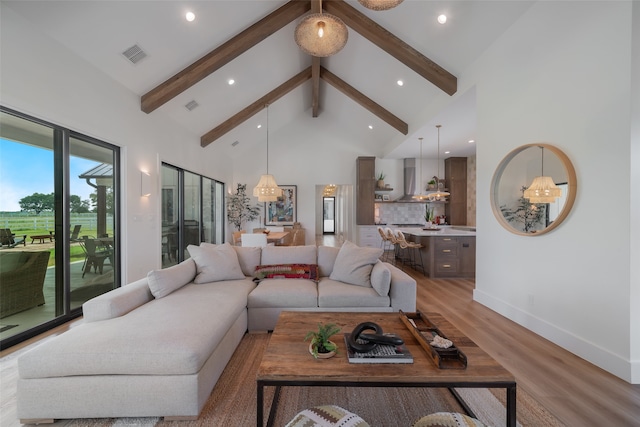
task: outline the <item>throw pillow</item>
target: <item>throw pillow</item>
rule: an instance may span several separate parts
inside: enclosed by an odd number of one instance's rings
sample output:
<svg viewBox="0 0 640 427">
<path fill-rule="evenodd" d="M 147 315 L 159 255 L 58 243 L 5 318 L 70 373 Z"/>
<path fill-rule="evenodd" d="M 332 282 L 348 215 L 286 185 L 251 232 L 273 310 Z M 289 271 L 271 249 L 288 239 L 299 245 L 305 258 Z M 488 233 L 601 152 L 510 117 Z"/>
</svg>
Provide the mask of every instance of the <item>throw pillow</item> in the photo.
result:
<svg viewBox="0 0 640 427">
<path fill-rule="evenodd" d="M 245 277 L 240 266 L 236 252 L 229 243 L 218 245 L 211 245 L 201 246 L 189 245 L 187 249 L 190 255 L 195 261 L 197 269 L 197 274 L 193 282 L 200 284 L 205 283 L 226 280 L 244 279 Z"/>
<path fill-rule="evenodd" d="M 371 287 L 370 277 L 373 266 L 378 260 L 383 253 L 383 249 L 379 248 L 370 248 L 360 247 L 346 240 L 340 249 L 336 259 L 333 270 L 330 276 L 331 279 L 350 284 L 366 287 Z"/>
<path fill-rule="evenodd" d="M 255 268 L 255 275 L 256 279 L 261 280 L 265 278 L 298 278 L 309 279 L 317 282 L 319 278 L 319 269 L 317 264 L 278 264 L 276 265 L 262 265 Z"/>
<path fill-rule="evenodd" d="M 389 292 L 390 288 L 391 278 L 391 272 L 388 268 L 382 261 L 378 260 L 374 265 L 372 269 L 370 278 L 372 287 L 375 289 L 380 296 L 387 296 Z"/>
<path fill-rule="evenodd" d="M 253 276 L 256 267 L 260 265 L 261 255 L 261 247 L 252 247 L 232 246 L 236 252 L 242 271 L 245 276 Z"/>
<path fill-rule="evenodd" d="M 188 259 L 178 264 L 165 269 L 151 271 L 147 274 L 148 286 L 153 296 L 158 299 L 168 295 L 174 291 L 191 282 L 194 278 L 196 274 L 196 265 L 192 259 Z"/>
</svg>

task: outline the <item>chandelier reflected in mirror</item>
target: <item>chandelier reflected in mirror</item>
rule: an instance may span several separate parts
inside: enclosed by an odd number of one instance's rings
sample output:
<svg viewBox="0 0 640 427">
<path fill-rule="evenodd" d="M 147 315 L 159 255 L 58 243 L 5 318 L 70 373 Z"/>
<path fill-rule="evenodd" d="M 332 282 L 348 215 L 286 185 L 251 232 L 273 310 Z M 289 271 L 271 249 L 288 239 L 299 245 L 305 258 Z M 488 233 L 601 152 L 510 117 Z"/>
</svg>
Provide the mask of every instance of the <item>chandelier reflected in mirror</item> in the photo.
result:
<svg viewBox="0 0 640 427">
<path fill-rule="evenodd" d="M 322 12 L 322 0 L 318 0 L 320 13 L 312 13 L 303 18 L 296 27 L 294 33 L 294 39 L 301 50 L 310 55 L 318 57 L 327 57 L 335 54 L 341 50 L 347 43 L 348 35 L 347 27 L 341 19 L 334 15 Z"/>
<path fill-rule="evenodd" d="M 532 183 L 524 192 L 524 197 L 529 199 L 530 203 L 552 203 L 562 195 L 562 190 L 558 187 L 556 185 L 550 176 L 544 176 L 544 147 L 540 147 L 542 151 L 541 157 L 541 175 L 534 178 Z"/>
</svg>

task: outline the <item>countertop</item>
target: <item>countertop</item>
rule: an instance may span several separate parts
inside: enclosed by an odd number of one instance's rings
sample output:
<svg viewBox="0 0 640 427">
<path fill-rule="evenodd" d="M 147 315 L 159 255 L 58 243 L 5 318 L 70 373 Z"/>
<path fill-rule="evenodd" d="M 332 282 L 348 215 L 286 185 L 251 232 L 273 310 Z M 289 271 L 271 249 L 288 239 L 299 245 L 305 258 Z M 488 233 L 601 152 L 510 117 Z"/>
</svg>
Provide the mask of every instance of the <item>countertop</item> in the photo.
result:
<svg viewBox="0 0 640 427">
<path fill-rule="evenodd" d="M 475 227 L 459 226 L 437 226 L 438 230 L 425 230 L 421 227 L 401 227 L 389 226 L 394 232 L 401 231 L 405 234 L 408 234 L 416 236 L 440 236 L 444 235 L 451 236 L 475 236 L 476 234 Z"/>
</svg>

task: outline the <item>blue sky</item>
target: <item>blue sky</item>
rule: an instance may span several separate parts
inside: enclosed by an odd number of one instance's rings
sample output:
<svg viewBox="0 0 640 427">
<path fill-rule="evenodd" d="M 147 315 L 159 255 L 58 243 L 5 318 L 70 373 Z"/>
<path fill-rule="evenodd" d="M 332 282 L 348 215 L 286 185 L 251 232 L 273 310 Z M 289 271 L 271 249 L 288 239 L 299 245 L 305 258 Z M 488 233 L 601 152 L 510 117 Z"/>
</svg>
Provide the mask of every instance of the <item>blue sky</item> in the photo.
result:
<svg viewBox="0 0 640 427">
<path fill-rule="evenodd" d="M 36 193 L 48 194 L 54 192 L 53 173 L 53 152 L 45 149 L 0 138 L 0 211 L 20 211 L 19 200 L 26 196 Z M 80 196 L 82 200 L 89 199 L 89 195 L 95 190 L 87 184 L 84 179 L 78 179 L 79 175 L 99 164 L 98 162 L 71 156 L 70 194 Z"/>
</svg>

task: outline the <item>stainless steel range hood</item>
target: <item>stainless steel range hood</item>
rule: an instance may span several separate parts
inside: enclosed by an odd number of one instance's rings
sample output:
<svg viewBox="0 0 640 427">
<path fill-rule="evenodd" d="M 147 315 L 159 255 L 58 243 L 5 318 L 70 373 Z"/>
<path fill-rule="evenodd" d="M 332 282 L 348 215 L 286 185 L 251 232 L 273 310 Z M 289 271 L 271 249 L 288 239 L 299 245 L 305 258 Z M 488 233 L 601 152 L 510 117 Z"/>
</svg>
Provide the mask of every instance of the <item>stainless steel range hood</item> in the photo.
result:
<svg viewBox="0 0 640 427">
<path fill-rule="evenodd" d="M 413 198 L 416 193 L 416 164 L 417 162 L 415 158 L 405 158 L 404 161 L 403 173 L 404 175 L 404 192 L 403 196 L 395 200 L 397 202 L 401 202 L 405 203 L 410 202 L 420 203 L 420 201 Z"/>
</svg>

